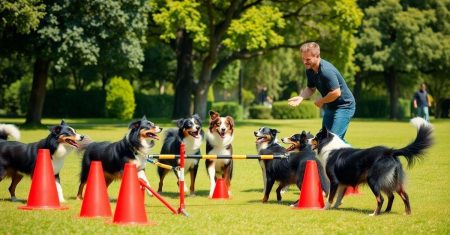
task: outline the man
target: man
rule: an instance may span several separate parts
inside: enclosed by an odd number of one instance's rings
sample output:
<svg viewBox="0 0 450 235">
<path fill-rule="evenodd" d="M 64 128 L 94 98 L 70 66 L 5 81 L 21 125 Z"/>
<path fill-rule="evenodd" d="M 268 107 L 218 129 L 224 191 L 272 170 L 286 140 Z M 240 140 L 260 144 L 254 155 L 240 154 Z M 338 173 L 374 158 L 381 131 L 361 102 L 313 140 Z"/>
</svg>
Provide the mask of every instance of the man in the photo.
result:
<svg viewBox="0 0 450 235">
<path fill-rule="evenodd" d="M 355 112 L 355 100 L 345 81 L 339 71 L 329 62 L 320 58 L 320 46 L 314 42 L 310 42 L 302 45 L 300 49 L 301 56 L 306 69 L 307 83 L 307 87 L 303 90 L 299 96 L 288 99 L 288 104 L 292 106 L 297 106 L 306 98 L 308 98 L 315 93 L 318 89 L 322 97 L 322 98 L 316 100 L 314 104 L 319 108 L 323 108 L 324 112 L 322 126 L 327 129 L 336 134 L 343 139 L 348 128 L 350 120 L 353 116 Z"/>
<path fill-rule="evenodd" d="M 428 94 L 426 90 L 426 84 L 422 83 L 418 91 L 416 91 L 413 97 L 413 105 L 416 110 L 417 115 L 423 118 L 427 121 L 429 122 L 429 108 L 431 105 L 431 103 L 428 97 Z"/>
</svg>

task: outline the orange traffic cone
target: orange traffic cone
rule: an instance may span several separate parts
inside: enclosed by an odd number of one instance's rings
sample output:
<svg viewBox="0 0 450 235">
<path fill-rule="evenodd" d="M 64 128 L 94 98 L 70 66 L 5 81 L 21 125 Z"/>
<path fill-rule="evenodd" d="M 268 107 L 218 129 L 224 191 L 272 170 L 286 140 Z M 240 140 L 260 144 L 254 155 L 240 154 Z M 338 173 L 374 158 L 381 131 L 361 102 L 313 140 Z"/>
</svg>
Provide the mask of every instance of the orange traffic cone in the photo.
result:
<svg viewBox="0 0 450 235">
<path fill-rule="evenodd" d="M 56 187 L 55 179 L 49 149 L 38 149 L 37 159 L 33 174 L 31 186 L 26 206 L 22 206 L 17 208 L 24 210 L 47 209 L 54 209 L 61 210 L 68 209 L 68 207 L 62 207 L 60 204 Z"/>
<path fill-rule="evenodd" d="M 324 208 L 324 202 L 322 194 L 322 190 L 316 161 L 312 160 L 307 160 L 306 167 L 302 184 L 300 197 L 299 200 L 298 205 L 295 209 L 320 209 Z"/>
<path fill-rule="evenodd" d="M 141 191 L 140 186 L 137 175 L 137 169 L 135 165 L 131 163 L 126 163 L 124 167 L 124 171 L 121 184 L 113 221 L 114 224 L 125 225 L 135 225 L 140 224 L 145 225 L 154 224 L 152 223 L 148 223 L 145 208 L 143 195 Z"/>
<path fill-rule="evenodd" d="M 85 194 L 80 213 L 80 217 L 107 217 L 112 216 L 111 209 L 104 176 L 103 172 L 102 163 L 99 161 L 92 161 L 90 165 L 89 175 L 88 176 Z"/>
<path fill-rule="evenodd" d="M 347 186 L 346 190 L 344 195 L 346 196 L 351 195 L 359 195 L 360 193 L 358 187 L 359 186 L 352 187 L 354 186 Z"/>
<path fill-rule="evenodd" d="M 220 179 L 217 179 L 214 191 L 212 197 L 212 199 L 228 199 L 229 197 L 228 193 L 228 189 L 225 180 L 222 178 L 218 178 Z"/>
</svg>

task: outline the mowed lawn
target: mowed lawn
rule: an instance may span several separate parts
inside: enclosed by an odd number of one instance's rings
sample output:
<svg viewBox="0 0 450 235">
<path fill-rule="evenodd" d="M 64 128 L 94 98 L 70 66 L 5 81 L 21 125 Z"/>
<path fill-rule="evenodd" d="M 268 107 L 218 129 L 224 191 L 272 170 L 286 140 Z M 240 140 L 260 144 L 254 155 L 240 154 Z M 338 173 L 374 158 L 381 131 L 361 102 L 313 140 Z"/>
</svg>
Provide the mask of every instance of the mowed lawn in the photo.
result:
<svg viewBox="0 0 450 235">
<path fill-rule="evenodd" d="M 64 211 L 24 211 L 16 208 L 25 205 L 31 183 L 30 177 L 24 177 L 17 189 L 17 197 L 22 201 L 10 202 L 8 189 L 10 178 L 0 182 L 0 212 L 2 216 L 1 234 L 431 234 L 450 234 L 450 120 L 433 120 L 436 143 L 427 153 L 423 160 L 410 169 L 404 165 L 407 176 L 407 188 L 410 198 L 412 214 L 408 216 L 404 215 L 404 206 L 397 194 L 394 203 L 392 212 L 375 217 L 368 216 L 376 206 L 375 198 L 367 186 L 360 186 L 361 195 L 345 197 L 339 210 L 295 210 L 287 206 L 299 198 L 299 191 L 294 185 L 284 194 L 282 204 L 276 203 L 275 186 L 267 204 L 262 204 L 262 174 L 257 160 L 235 160 L 232 184 L 233 197 L 229 200 L 217 200 L 207 199 L 209 184 L 203 159 L 200 163 L 196 186 L 197 197 L 186 197 L 186 209 L 190 217 L 174 215 L 155 198 L 145 197 L 145 209 L 149 221 L 155 222 L 156 226 L 119 226 L 111 224 L 112 218 L 100 219 L 87 219 L 78 217 L 82 202 L 75 200 L 79 182 L 81 154 L 73 153 L 68 156 L 61 174 L 62 185 L 67 202 L 62 204 L 70 208 Z M 382 145 L 398 148 L 403 147 L 415 137 L 416 131 L 407 121 L 365 120 L 352 120 L 346 139 L 354 146 L 362 148 L 377 145 Z M 256 154 L 253 132 L 263 125 L 280 130 L 280 138 L 306 130 L 316 133 L 320 127 L 321 119 L 312 120 L 248 120 L 236 123 L 235 138 L 233 144 L 234 154 Z M 129 123 L 110 120 L 65 119 L 67 123 L 76 128 L 79 133 L 86 135 L 96 141 L 117 141 L 124 137 Z M 165 180 L 163 196 L 177 209 L 179 205 L 175 175 L 171 174 Z M 49 130 L 43 128 L 31 130 L 21 130 L 23 142 L 35 142 L 47 136 Z M 108 189 L 113 215 L 120 185 L 120 180 L 112 183 Z M 152 186 L 156 189 L 159 181 L 155 165 L 147 164 L 146 173 Z M 154 122 L 166 129 L 175 126 L 168 120 L 154 120 Z M 21 123 L 24 119 L 0 119 L 0 123 Z M 48 126 L 58 124 L 61 120 L 53 119 L 44 119 L 44 124 Z M 154 153 L 158 153 L 162 145 L 161 139 L 154 148 Z M 206 131 L 207 126 L 206 121 L 203 126 Z M 189 175 L 185 180 L 189 184 Z"/>
</svg>

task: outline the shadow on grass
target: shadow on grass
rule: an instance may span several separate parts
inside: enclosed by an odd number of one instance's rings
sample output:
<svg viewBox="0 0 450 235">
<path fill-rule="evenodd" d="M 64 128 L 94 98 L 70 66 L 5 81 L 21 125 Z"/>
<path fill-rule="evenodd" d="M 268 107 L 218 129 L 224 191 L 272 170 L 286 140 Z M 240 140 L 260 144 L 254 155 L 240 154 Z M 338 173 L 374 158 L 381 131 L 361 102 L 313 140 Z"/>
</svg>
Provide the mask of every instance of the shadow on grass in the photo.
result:
<svg viewBox="0 0 450 235">
<path fill-rule="evenodd" d="M 28 201 L 25 199 L 17 199 L 14 201 L 13 201 L 9 198 L 4 198 L 0 199 L 1 202 L 8 202 L 17 203 L 24 204 Z"/>
</svg>

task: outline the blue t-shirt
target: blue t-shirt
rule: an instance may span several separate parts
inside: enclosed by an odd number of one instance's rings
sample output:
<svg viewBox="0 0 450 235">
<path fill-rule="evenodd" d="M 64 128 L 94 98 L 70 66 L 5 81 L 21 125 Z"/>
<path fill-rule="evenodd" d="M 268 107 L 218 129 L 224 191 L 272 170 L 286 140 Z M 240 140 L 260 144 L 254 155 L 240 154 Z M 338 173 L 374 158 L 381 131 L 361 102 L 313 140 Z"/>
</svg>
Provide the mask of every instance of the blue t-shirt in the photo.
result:
<svg viewBox="0 0 450 235">
<path fill-rule="evenodd" d="M 313 69 L 306 70 L 307 82 L 307 86 L 310 88 L 315 88 L 321 93 L 322 97 L 326 96 L 330 91 L 340 88 L 342 94 L 337 99 L 329 103 L 326 103 L 324 108 L 335 110 L 339 108 L 351 107 L 355 108 L 355 100 L 353 96 L 345 81 L 339 71 L 329 62 L 321 58 L 319 66 L 318 73 L 315 73 Z"/>
<path fill-rule="evenodd" d="M 415 91 L 414 98 L 416 100 L 418 108 L 419 107 L 428 107 L 428 99 L 427 92 L 422 90 L 420 90 L 416 92 Z"/>
</svg>

